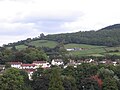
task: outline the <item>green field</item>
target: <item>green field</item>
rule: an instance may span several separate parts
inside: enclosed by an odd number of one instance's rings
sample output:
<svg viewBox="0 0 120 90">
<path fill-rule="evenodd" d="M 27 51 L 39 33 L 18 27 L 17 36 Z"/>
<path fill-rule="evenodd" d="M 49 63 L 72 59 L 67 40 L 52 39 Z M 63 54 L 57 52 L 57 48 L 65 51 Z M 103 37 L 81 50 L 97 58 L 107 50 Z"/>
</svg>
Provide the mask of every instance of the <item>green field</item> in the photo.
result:
<svg viewBox="0 0 120 90">
<path fill-rule="evenodd" d="M 28 47 L 24 45 L 18 45 L 17 44 L 16 49 L 21 50 L 25 49 L 26 48 Z"/>
<path fill-rule="evenodd" d="M 108 51 L 112 51 L 119 50 L 120 51 L 120 46 L 114 47 L 98 46 L 93 45 L 79 44 L 68 44 L 64 46 L 66 47 L 64 48 L 83 48 L 86 50 L 74 51 L 70 51 L 69 53 L 73 55 L 84 56 L 103 56 L 107 54 L 112 55 L 120 55 L 120 52 L 110 52 Z"/>
<path fill-rule="evenodd" d="M 108 47 L 104 48 L 108 51 L 114 50 L 112 51 L 116 50 L 119 50 L 120 52 L 120 46 L 116 46 L 118 47 Z"/>
<path fill-rule="evenodd" d="M 120 52 L 110 52 L 111 51 L 119 50 L 120 51 L 120 46 L 114 47 L 100 46 L 92 45 L 80 44 L 76 44 L 72 43 L 70 44 L 66 44 L 64 45 L 66 49 L 75 48 L 81 48 L 84 50 L 74 51 L 70 51 L 69 53 L 76 56 L 76 55 L 79 56 L 104 56 L 105 54 L 114 55 L 120 55 Z M 37 47 L 45 47 L 54 48 L 58 43 L 54 41 L 44 40 L 35 40 L 37 41 L 32 41 L 29 43 L 27 44 Z M 25 45 L 18 45 L 15 47 L 19 50 L 25 49 L 27 46 Z M 12 47 L 8 47 L 9 49 Z"/>
<path fill-rule="evenodd" d="M 73 55 L 86 56 L 102 56 L 104 55 L 102 54 L 107 52 L 102 48 L 94 48 L 86 50 L 74 51 L 69 52 Z"/>
<path fill-rule="evenodd" d="M 100 48 L 105 47 L 107 46 L 99 46 L 91 45 L 81 44 L 77 44 L 71 43 L 73 44 L 67 44 L 66 43 L 65 48 L 83 48 L 87 49 L 96 48 Z"/>
<path fill-rule="evenodd" d="M 45 47 L 54 48 L 58 43 L 54 41 L 42 40 L 36 40 L 38 41 L 33 41 L 28 44 L 36 47 Z"/>
</svg>

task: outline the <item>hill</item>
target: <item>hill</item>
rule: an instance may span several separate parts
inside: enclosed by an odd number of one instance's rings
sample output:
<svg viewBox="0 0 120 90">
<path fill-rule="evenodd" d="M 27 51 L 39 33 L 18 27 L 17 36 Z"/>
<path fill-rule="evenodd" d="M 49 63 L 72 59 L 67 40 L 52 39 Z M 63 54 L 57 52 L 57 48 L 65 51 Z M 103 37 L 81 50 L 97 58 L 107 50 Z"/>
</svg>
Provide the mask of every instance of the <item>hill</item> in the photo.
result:
<svg viewBox="0 0 120 90">
<path fill-rule="evenodd" d="M 117 30 L 115 29 L 120 29 L 120 24 L 113 24 L 115 25 L 111 25 L 103 28 L 100 30 L 115 30 L 113 29 Z"/>
<path fill-rule="evenodd" d="M 86 44 L 91 45 L 106 46 L 116 46 L 120 45 L 120 24 L 114 24 L 116 25 L 111 25 L 101 29 L 97 31 L 81 31 L 74 33 L 67 33 L 59 34 L 47 35 L 45 36 L 44 34 L 40 34 L 40 36 L 36 38 L 30 39 L 32 38 L 25 39 L 27 40 L 22 40 L 15 43 L 11 43 L 7 45 L 5 45 L 10 47 L 12 46 L 16 46 L 21 45 L 25 47 L 26 46 L 31 46 L 40 47 L 42 46 L 49 47 L 49 46 L 54 47 L 54 45 L 55 45 L 60 42 L 63 42 L 65 44 L 73 43 L 78 44 Z M 46 46 L 47 43 L 48 43 L 48 45 Z M 45 45 L 45 42 L 48 42 L 46 43 Z M 44 41 L 45 39 L 46 41 Z M 50 43 L 49 42 L 50 40 Z M 50 44 L 51 43 L 51 46 Z"/>
<path fill-rule="evenodd" d="M 44 37 L 44 39 L 51 40 L 59 42 L 64 42 L 65 44 L 70 43 L 84 44 L 95 45 L 111 46 L 115 46 L 120 45 L 120 24 L 116 24 L 116 25 L 109 26 L 101 29 L 97 31 L 83 31 L 83 32 L 81 31 L 74 33 L 56 34 L 52 35 L 48 35 Z"/>
</svg>

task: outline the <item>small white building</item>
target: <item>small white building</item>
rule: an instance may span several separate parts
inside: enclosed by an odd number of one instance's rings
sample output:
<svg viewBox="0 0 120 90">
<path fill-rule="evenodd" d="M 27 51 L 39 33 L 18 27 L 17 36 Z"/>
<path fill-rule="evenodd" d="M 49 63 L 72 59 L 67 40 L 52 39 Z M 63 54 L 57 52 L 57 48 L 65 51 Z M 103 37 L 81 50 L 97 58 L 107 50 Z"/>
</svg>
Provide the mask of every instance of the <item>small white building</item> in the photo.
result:
<svg viewBox="0 0 120 90">
<path fill-rule="evenodd" d="M 118 62 L 114 61 L 112 62 L 115 67 L 117 64 L 117 63 Z"/>
<path fill-rule="evenodd" d="M 68 48 L 65 50 L 70 51 L 74 51 L 74 48 Z"/>
<path fill-rule="evenodd" d="M 51 64 L 50 66 L 49 62 L 45 61 L 33 61 L 33 65 L 34 63 L 38 69 L 40 67 L 43 68 L 50 68 Z"/>
<path fill-rule="evenodd" d="M 64 63 L 62 59 L 53 59 L 51 63 L 53 65 L 58 65 L 56 66 L 63 65 L 64 65 Z"/>
<path fill-rule="evenodd" d="M 22 62 L 10 62 L 8 63 L 12 66 L 11 67 L 20 69 L 22 64 Z"/>
</svg>

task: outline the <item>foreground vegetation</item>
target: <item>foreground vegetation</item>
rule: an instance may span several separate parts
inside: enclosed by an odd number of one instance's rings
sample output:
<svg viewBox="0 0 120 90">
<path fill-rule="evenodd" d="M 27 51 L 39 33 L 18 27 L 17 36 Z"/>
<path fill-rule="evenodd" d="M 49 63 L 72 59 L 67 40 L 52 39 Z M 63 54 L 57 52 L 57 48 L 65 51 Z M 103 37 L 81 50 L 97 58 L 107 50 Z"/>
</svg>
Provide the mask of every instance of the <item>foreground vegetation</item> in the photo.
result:
<svg viewBox="0 0 120 90">
<path fill-rule="evenodd" d="M 84 64 L 82 64 L 75 68 L 72 66 L 70 66 L 64 69 L 56 66 L 51 67 L 51 69 L 45 69 L 39 68 L 33 73 L 32 80 L 29 80 L 26 72 L 25 71 L 13 68 L 7 68 L 1 76 L 0 74 L 0 90 L 120 90 L 120 80 L 119 82 L 120 76 L 120 66 L 118 65 L 119 66 L 103 65 L 102 65 Z"/>
</svg>

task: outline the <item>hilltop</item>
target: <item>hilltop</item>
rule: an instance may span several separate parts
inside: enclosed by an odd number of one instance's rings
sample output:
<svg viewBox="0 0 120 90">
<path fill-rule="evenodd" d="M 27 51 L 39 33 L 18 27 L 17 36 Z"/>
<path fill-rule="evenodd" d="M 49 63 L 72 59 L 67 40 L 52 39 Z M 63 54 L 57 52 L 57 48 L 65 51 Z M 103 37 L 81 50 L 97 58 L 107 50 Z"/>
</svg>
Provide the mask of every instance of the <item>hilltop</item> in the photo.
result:
<svg viewBox="0 0 120 90">
<path fill-rule="evenodd" d="M 115 30 L 120 29 L 120 24 L 113 24 L 115 25 L 111 25 L 103 28 L 100 30 Z"/>
</svg>

